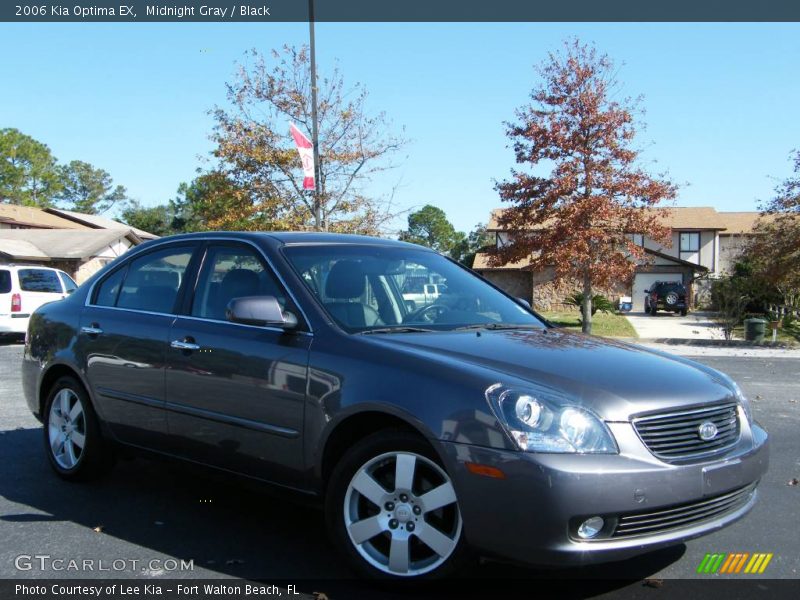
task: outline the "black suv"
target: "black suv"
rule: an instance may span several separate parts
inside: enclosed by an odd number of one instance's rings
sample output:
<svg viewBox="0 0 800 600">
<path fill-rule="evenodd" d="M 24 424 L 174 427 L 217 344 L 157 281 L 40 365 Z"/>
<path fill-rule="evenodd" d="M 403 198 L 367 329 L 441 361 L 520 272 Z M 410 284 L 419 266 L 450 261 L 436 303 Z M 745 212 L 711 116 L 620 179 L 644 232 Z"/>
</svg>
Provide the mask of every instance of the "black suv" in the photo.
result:
<svg viewBox="0 0 800 600">
<path fill-rule="evenodd" d="M 650 289 L 646 291 L 645 302 L 645 311 L 654 316 L 659 309 L 672 312 L 679 312 L 684 316 L 688 313 L 687 292 L 686 288 L 682 283 L 671 281 L 656 281 Z"/>
</svg>

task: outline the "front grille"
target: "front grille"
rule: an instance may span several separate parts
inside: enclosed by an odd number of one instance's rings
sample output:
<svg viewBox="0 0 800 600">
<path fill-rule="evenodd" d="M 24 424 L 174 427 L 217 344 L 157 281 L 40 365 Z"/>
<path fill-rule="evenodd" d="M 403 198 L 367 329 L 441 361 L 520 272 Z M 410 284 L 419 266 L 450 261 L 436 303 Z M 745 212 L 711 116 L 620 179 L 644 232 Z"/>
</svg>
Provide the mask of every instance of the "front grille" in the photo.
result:
<svg viewBox="0 0 800 600">
<path fill-rule="evenodd" d="M 629 537 L 641 535 L 651 535 L 675 529 L 687 528 L 702 522 L 714 519 L 743 507 L 751 498 L 757 484 L 752 484 L 715 497 L 649 512 L 632 513 L 620 516 L 613 534 L 613 538 Z"/>
<path fill-rule="evenodd" d="M 736 402 L 703 408 L 651 415 L 634 419 L 633 424 L 641 440 L 654 455 L 668 461 L 684 461 L 716 454 L 733 446 L 739 440 L 740 428 Z M 705 440 L 700 437 L 701 424 L 712 423 L 718 430 L 713 438 Z"/>
</svg>

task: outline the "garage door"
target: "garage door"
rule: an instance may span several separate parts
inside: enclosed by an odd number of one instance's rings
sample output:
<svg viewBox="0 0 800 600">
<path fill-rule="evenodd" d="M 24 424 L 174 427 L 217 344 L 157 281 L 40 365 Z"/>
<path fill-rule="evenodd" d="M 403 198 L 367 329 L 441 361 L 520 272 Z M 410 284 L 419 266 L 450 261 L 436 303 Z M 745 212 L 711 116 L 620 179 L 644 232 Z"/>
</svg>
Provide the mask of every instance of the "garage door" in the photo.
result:
<svg viewBox="0 0 800 600">
<path fill-rule="evenodd" d="M 641 273 L 635 275 L 633 289 L 633 312 L 644 312 L 644 306 L 645 291 L 649 289 L 657 281 L 671 281 L 682 282 L 682 274 L 678 273 Z"/>
</svg>

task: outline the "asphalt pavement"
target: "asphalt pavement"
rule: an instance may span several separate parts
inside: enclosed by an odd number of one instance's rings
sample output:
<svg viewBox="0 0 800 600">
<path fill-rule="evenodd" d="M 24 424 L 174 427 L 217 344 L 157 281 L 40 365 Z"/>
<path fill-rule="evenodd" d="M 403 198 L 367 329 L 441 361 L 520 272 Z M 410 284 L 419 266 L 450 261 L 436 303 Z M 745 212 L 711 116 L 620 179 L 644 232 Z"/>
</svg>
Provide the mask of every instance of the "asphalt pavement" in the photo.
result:
<svg viewBox="0 0 800 600">
<path fill-rule="evenodd" d="M 350 580 L 351 576 L 338 551 L 326 540 L 321 513 L 293 497 L 270 493 L 264 488 L 220 475 L 159 460 L 137 458 L 122 460 L 106 479 L 88 484 L 65 483 L 53 475 L 45 459 L 41 425 L 28 411 L 20 390 L 19 371 L 22 345 L 0 344 L 0 555 L 0 578 L 180 578 L 243 578 L 297 580 Z M 627 561 L 597 567 L 546 571 L 489 562 L 472 571 L 469 576 L 501 582 L 528 581 L 544 576 L 562 581 L 591 580 L 589 596 L 614 593 L 615 597 L 640 597 L 643 579 L 726 578 L 722 576 L 697 575 L 696 568 L 707 552 L 769 552 L 775 555 L 762 578 L 798 578 L 800 563 L 797 522 L 800 504 L 800 485 L 790 485 L 800 477 L 800 358 L 702 357 L 701 361 L 732 375 L 753 400 L 755 417 L 771 435 L 771 467 L 760 487 L 760 500 L 749 516 L 730 527 L 686 544 Z M 95 570 L 43 569 L 20 556 L 38 556 L 92 562 Z M 111 565 L 122 568 L 97 572 L 98 564 Z M 192 568 L 180 569 L 181 561 L 191 561 Z"/>
</svg>

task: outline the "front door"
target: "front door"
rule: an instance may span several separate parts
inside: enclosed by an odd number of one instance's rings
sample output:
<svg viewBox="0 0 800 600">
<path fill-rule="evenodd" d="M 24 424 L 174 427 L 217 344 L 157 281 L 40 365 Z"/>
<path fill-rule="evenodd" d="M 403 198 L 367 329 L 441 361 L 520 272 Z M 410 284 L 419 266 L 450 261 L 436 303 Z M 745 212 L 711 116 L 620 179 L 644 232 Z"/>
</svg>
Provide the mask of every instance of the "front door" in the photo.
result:
<svg viewBox="0 0 800 600">
<path fill-rule="evenodd" d="M 302 436 L 310 335 L 275 328 L 236 324 L 226 320 L 226 307 L 232 298 L 250 296 L 275 296 L 286 309 L 288 296 L 257 249 L 249 245 L 219 242 L 207 246 L 193 295 L 184 304 L 186 314 L 178 317 L 171 328 L 167 353 L 166 392 L 169 430 L 176 454 L 208 464 L 289 485 L 299 484 L 303 463 Z"/>
<path fill-rule="evenodd" d="M 120 267 L 98 282 L 94 289 L 88 305 L 83 311 L 77 347 L 87 366 L 88 377 L 99 413 L 117 439 L 131 444 L 158 449 L 163 448 L 166 431 L 166 417 L 164 413 L 164 364 L 169 331 L 174 319 L 179 296 L 179 290 L 196 244 L 184 244 L 157 250 L 143 255 Z"/>
</svg>

